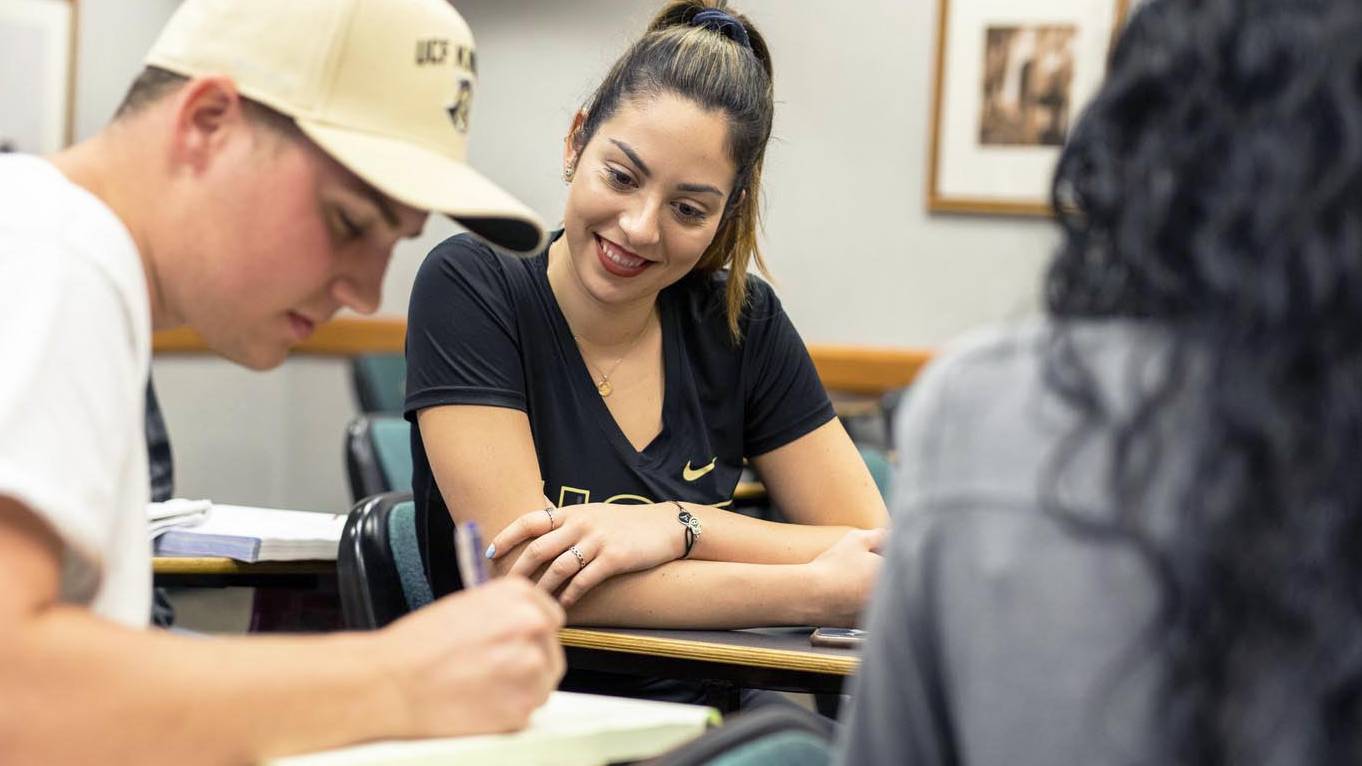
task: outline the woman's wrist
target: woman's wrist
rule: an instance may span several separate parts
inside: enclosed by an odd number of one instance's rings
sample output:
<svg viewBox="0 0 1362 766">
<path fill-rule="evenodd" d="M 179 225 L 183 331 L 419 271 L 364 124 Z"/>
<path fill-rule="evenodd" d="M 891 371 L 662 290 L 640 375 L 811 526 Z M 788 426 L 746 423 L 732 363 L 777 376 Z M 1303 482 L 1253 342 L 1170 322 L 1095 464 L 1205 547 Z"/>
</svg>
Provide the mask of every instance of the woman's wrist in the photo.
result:
<svg viewBox="0 0 1362 766">
<path fill-rule="evenodd" d="M 687 529 L 678 519 L 680 512 L 690 512 L 690 508 L 677 500 L 653 504 L 659 515 L 669 541 L 670 548 L 674 554 L 673 560 L 684 558 L 687 553 Z"/>
<path fill-rule="evenodd" d="M 830 611 L 826 602 L 830 591 L 819 569 L 810 563 L 803 564 L 765 565 L 785 570 L 782 575 L 785 584 L 783 596 L 777 600 L 785 614 L 780 615 L 780 621 L 789 625 L 822 625 Z"/>
<path fill-rule="evenodd" d="M 814 560 L 803 564 L 791 565 L 798 572 L 792 579 L 793 585 L 792 590 L 794 594 L 790 601 L 798 610 L 799 624 L 810 625 L 822 625 L 827 623 L 830 616 L 838 610 L 838 605 L 834 603 L 840 591 L 835 581 L 837 574 L 820 565 Z"/>
</svg>

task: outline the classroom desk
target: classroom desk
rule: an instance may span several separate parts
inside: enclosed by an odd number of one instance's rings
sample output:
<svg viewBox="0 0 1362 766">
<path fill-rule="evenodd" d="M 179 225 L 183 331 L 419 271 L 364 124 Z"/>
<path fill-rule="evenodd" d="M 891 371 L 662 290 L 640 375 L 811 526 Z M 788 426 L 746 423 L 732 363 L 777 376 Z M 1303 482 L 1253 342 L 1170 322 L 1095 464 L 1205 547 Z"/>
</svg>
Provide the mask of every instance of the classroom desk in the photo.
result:
<svg viewBox="0 0 1362 766">
<path fill-rule="evenodd" d="M 343 629 L 343 625 L 335 560 L 271 561 L 249 563 L 221 557 L 153 557 L 153 581 L 155 586 L 176 589 L 241 587 L 254 589 L 248 631 L 253 632 L 327 632 Z"/>
<path fill-rule="evenodd" d="M 325 582 L 334 583 L 336 575 L 336 562 L 332 560 L 242 562 L 223 557 L 185 557 L 155 556 L 153 560 L 153 577 L 155 585 L 169 587 L 285 587 L 301 589 L 312 589 Z"/>
<path fill-rule="evenodd" d="M 565 628 L 558 634 L 567 654 L 569 667 L 600 671 L 626 671 L 643 675 L 729 682 L 742 687 L 813 693 L 841 693 L 845 681 L 859 666 L 859 650 L 812 647 L 807 640 L 812 628 L 783 628 L 724 631 Z"/>
</svg>

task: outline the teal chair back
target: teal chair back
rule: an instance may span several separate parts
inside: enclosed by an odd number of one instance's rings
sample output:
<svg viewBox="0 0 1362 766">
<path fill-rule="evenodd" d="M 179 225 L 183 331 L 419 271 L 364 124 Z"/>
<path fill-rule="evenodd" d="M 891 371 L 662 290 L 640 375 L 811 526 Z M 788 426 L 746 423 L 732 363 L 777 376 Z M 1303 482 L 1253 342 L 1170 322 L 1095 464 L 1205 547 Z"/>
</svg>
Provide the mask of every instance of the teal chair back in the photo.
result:
<svg viewBox="0 0 1362 766">
<path fill-rule="evenodd" d="M 763 738 L 738 746 L 731 751 L 718 756 L 706 762 L 706 766 L 811 766 L 827 766 L 832 762 L 829 744 L 826 740 L 810 733 L 798 731 L 787 731 L 768 735 Z"/>
<path fill-rule="evenodd" d="M 368 498 L 355 505 L 347 519 L 338 551 L 338 588 L 346 627 L 354 629 L 373 629 L 380 628 L 407 613 L 431 603 L 433 595 L 426 577 L 417 539 L 415 507 L 409 492 L 388 492 Z"/>
<path fill-rule="evenodd" d="M 361 412 L 402 415 L 405 395 L 406 369 L 404 354 L 376 353 L 357 355 L 351 359 L 352 380 Z"/>
<path fill-rule="evenodd" d="M 826 766 L 831 762 L 831 743 L 834 732 L 834 722 L 813 712 L 794 706 L 764 706 L 725 720 L 724 725 L 678 748 L 645 763 L 649 766 Z"/>
<path fill-rule="evenodd" d="M 875 447 L 863 445 L 857 445 L 858 450 L 868 469 L 881 495 L 887 503 L 890 496 L 891 483 L 893 467 L 885 451 Z"/>
<path fill-rule="evenodd" d="M 347 426 L 345 441 L 345 460 L 353 501 L 357 501 L 383 492 L 411 490 L 413 468 L 410 443 L 410 425 L 400 416 L 362 415 L 357 417 Z"/>
<path fill-rule="evenodd" d="M 411 435 L 410 423 L 399 417 L 394 418 L 384 417 L 374 419 L 372 423 L 371 436 L 380 467 L 390 490 L 410 490 L 412 485 L 413 464 L 410 441 Z"/>
<path fill-rule="evenodd" d="M 415 503 L 407 499 L 394 506 L 387 519 L 389 549 L 398 574 L 405 601 L 409 611 L 421 608 L 433 601 L 433 593 L 425 574 L 417 533 Z"/>
</svg>

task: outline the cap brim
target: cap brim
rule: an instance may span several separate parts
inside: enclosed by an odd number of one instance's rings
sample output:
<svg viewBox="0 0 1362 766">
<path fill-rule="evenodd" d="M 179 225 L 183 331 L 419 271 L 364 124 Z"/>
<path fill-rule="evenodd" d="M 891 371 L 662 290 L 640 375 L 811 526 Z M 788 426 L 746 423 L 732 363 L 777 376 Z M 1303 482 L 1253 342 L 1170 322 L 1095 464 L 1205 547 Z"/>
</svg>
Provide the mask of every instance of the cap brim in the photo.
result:
<svg viewBox="0 0 1362 766">
<path fill-rule="evenodd" d="M 369 133 L 363 133 L 300 119 L 296 122 L 303 132 L 336 160 L 377 189 L 397 201 L 418 209 L 444 213 L 474 234 L 497 246 L 522 254 L 539 252 L 545 241 L 544 225 L 532 211 L 466 164 L 435 151 L 410 143 Z"/>
</svg>

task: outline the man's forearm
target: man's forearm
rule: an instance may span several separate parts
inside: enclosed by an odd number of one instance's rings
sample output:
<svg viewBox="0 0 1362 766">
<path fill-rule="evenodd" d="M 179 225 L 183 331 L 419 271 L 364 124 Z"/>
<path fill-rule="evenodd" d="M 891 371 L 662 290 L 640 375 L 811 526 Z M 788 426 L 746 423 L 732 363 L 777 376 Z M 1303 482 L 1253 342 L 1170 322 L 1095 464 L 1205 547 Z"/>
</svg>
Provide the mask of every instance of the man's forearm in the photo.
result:
<svg viewBox="0 0 1362 766">
<path fill-rule="evenodd" d="M 0 694 L 8 711 L 0 719 L 0 762 L 244 763 L 267 756 L 313 750 L 400 732 L 404 710 L 394 686 L 378 665 L 373 639 L 356 634 L 301 638 L 191 638 L 151 631 L 131 630 L 105 622 L 78 608 L 53 607 L 17 626 L 9 625 L 0 641 Z"/>
</svg>

